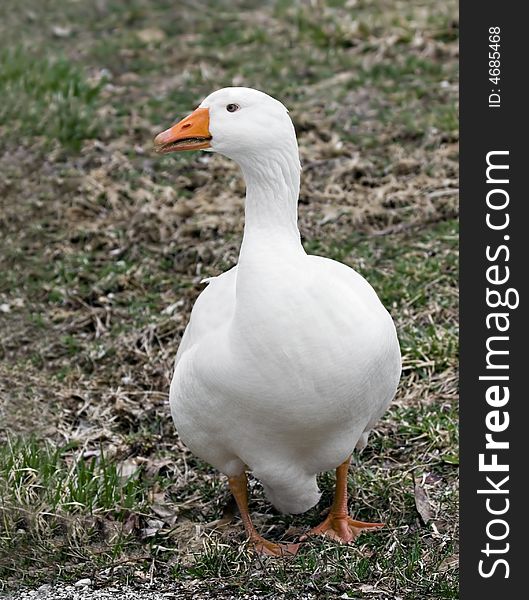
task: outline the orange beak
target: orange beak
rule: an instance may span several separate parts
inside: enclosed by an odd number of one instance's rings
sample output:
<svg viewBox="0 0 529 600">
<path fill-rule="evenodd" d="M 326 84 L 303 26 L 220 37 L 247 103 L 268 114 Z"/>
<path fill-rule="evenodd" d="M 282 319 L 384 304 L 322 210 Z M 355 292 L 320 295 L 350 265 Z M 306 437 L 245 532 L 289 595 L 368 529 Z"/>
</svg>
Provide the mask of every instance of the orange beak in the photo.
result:
<svg viewBox="0 0 529 600">
<path fill-rule="evenodd" d="M 212 137 L 209 131 L 209 110 L 206 108 L 199 108 L 181 121 L 157 135 L 154 141 L 155 150 L 159 153 L 167 153 L 179 151 L 203 149 L 210 147 L 210 141 Z"/>
</svg>

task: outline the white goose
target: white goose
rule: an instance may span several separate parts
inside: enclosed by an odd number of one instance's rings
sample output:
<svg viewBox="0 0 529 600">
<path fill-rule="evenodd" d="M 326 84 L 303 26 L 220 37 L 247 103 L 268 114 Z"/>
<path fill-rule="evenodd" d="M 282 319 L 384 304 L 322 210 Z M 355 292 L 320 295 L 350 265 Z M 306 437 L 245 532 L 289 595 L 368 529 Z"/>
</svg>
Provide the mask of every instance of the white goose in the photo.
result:
<svg viewBox="0 0 529 600">
<path fill-rule="evenodd" d="M 193 113 L 155 138 L 155 147 L 160 153 L 200 149 L 218 152 L 238 162 L 246 183 L 245 227 L 238 265 L 211 280 L 195 304 L 178 352 L 170 393 L 172 415 L 180 436 L 191 451 L 227 475 L 251 544 L 258 552 L 275 555 L 296 552 L 300 544 L 276 544 L 262 538 L 254 528 L 248 510 L 246 470 L 250 470 L 263 484 L 267 497 L 283 513 L 302 513 L 315 505 L 320 497 L 315 475 L 336 468 L 337 478 L 335 496 L 328 518 L 306 535 L 322 534 L 347 543 L 365 529 L 382 525 L 352 520 L 347 511 L 347 472 L 352 449 L 364 447 L 370 430 L 385 411 L 395 394 L 401 371 L 399 346 L 393 321 L 366 280 L 348 266 L 326 258 L 305 254 L 297 224 L 297 205 L 301 170 L 295 131 L 286 107 L 272 97 L 253 89 L 235 87 L 218 90 L 207 97 Z"/>
</svg>

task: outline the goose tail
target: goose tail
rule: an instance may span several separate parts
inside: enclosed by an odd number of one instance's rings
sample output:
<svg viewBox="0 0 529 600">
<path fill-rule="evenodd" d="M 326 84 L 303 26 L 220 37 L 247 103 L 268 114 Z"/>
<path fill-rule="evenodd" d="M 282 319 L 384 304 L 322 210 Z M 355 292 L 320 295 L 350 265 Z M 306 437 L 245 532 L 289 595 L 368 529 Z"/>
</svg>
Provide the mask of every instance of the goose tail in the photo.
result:
<svg viewBox="0 0 529 600">
<path fill-rule="evenodd" d="M 270 502 L 282 513 L 287 514 L 297 514 L 305 512 L 317 504 L 321 496 L 321 493 L 318 487 L 315 475 L 298 475 L 294 477 L 282 480 L 268 481 L 261 479 L 265 493 Z"/>
</svg>

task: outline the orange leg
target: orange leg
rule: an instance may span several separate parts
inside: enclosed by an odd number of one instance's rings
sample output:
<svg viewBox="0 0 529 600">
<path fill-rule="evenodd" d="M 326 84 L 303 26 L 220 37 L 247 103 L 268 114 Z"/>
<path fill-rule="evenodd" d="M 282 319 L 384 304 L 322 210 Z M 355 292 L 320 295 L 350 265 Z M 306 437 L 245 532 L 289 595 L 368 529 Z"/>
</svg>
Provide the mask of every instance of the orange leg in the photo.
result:
<svg viewBox="0 0 529 600">
<path fill-rule="evenodd" d="M 255 551 L 261 554 L 276 556 L 289 555 L 294 555 L 298 550 L 300 544 L 279 544 L 268 541 L 258 534 L 251 520 L 248 508 L 247 480 L 246 473 L 243 472 L 241 475 L 228 478 L 231 491 L 236 501 L 246 533 L 252 546 Z"/>
<path fill-rule="evenodd" d="M 309 531 L 299 539 L 302 541 L 306 539 L 310 536 L 321 535 L 342 543 L 347 543 L 351 542 L 364 530 L 383 527 L 383 523 L 369 523 L 355 520 L 350 517 L 348 513 L 347 500 L 347 477 L 350 457 L 336 469 L 336 483 L 334 500 L 328 515 L 322 523 Z"/>
</svg>

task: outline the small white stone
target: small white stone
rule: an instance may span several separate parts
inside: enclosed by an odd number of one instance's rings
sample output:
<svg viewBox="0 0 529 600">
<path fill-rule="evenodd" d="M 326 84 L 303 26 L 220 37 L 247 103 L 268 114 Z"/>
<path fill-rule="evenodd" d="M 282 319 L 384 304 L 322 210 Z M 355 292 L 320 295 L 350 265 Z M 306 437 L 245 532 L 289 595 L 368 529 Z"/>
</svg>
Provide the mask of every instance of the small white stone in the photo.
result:
<svg viewBox="0 0 529 600">
<path fill-rule="evenodd" d="M 92 583 L 91 579 L 87 578 L 85 578 L 77 581 L 74 585 L 76 587 L 83 587 L 90 586 Z"/>
<path fill-rule="evenodd" d="M 56 25 L 52 27 L 52 32 L 55 37 L 60 38 L 65 38 L 69 37 L 72 33 L 72 29 L 70 27 L 64 26 Z"/>
</svg>

